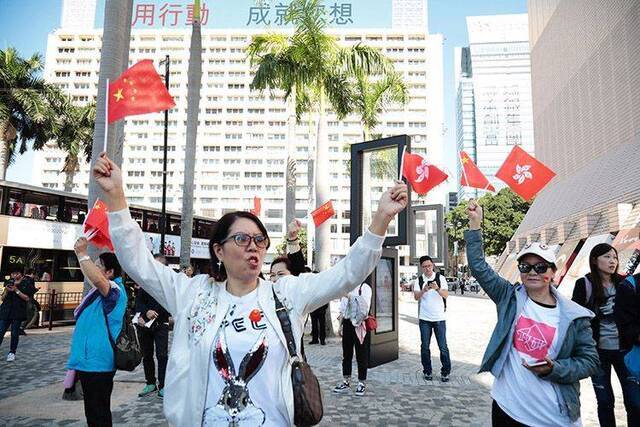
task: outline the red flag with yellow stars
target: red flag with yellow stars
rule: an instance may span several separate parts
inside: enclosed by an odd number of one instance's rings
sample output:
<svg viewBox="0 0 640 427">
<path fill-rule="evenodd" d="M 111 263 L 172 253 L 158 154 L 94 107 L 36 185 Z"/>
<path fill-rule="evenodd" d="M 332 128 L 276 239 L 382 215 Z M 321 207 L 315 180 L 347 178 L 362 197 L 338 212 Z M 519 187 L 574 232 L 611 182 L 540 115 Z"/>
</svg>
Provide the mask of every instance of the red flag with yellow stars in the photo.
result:
<svg viewBox="0 0 640 427">
<path fill-rule="evenodd" d="M 315 210 L 311 212 L 312 217 L 314 221 L 316 228 L 332 217 L 335 213 L 334 209 L 332 205 L 332 201 L 330 200 Z"/>
<path fill-rule="evenodd" d="M 97 199 L 93 208 L 89 211 L 84 223 L 83 231 L 88 241 L 100 248 L 101 247 L 107 248 L 112 251 L 114 250 L 110 237 L 109 230 L 108 211 L 106 205 L 99 199 Z"/>
<path fill-rule="evenodd" d="M 459 154 L 462 167 L 461 185 L 495 192 L 495 188 L 490 183 L 486 177 L 465 151 L 460 151 Z"/>
<path fill-rule="evenodd" d="M 126 116 L 144 114 L 166 110 L 175 106 L 175 102 L 169 93 L 154 66 L 152 60 L 142 60 L 128 69 L 116 80 L 109 84 L 108 117 L 108 124 L 121 119 Z"/>
</svg>

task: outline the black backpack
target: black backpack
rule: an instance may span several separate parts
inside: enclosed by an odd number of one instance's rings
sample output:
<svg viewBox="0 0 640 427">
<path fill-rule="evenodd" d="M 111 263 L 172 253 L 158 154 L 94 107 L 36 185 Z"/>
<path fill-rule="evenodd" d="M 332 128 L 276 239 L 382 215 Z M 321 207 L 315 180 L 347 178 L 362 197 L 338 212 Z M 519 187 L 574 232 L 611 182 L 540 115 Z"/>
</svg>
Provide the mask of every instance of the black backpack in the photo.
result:
<svg viewBox="0 0 640 427">
<path fill-rule="evenodd" d="M 117 370 L 133 371 L 141 362 L 142 358 L 142 353 L 135 326 L 130 321 L 131 317 L 128 309 L 125 309 L 122 324 L 122 328 L 118 336 L 114 342 L 110 333 L 109 326 L 106 313 L 103 312 L 107 329 L 107 334 L 114 352 L 114 357 Z"/>
<path fill-rule="evenodd" d="M 440 287 L 440 274 L 441 273 L 437 272 L 436 273 L 434 280 L 429 282 L 435 282 L 439 289 Z M 418 279 L 419 287 L 421 291 L 425 283 L 424 282 L 423 275 L 421 274 Z M 442 297 L 443 302 L 444 306 L 444 311 L 446 311 L 447 307 L 447 301 L 445 297 Z"/>
</svg>

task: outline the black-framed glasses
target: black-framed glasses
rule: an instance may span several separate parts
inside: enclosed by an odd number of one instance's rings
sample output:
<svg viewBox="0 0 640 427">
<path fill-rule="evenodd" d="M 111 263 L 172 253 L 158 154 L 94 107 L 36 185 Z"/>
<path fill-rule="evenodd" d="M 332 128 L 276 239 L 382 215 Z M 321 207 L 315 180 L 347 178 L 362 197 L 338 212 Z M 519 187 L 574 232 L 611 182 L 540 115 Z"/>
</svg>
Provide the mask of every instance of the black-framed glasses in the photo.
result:
<svg viewBox="0 0 640 427">
<path fill-rule="evenodd" d="M 230 240 L 233 240 L 238 246 L 243 247 L 248 247 L 251 243 L 252 240 L 258 248 L 268 248 L 270 243 L 270 239 L 266 236 L 262 234 L 250 235 L 249 234 L 240 232 L 229 236 L 220 242 L 221 245 L 225 243 Z"/>
<path fill-rule="evenodd" d="M 540 262 L 533 265 L 526 263 L 519 263 L 518 265 L 518 269 L 522 274 L 528 273 L 533 269 L 537 274 L 541 274 L 547 271 L 547 270 L 550 266 L 549 263 L 545 262 Z"/>
</svg>

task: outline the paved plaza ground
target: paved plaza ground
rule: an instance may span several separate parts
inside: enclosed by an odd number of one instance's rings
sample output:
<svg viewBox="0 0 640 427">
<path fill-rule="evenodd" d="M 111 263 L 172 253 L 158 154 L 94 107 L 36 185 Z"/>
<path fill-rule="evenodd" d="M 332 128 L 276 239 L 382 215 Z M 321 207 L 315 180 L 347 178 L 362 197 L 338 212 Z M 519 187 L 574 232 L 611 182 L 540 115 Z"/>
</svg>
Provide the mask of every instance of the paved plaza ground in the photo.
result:
<svg viewBox="0 0 640 427">
<path fill-rule="evenodd" d="M 325 415 L 321 426 L 486 426 L 490 424 L 490 389 L 493 378 L 488 374 L 477 375 L 478 366 L 495 322 L 495 308 L 492 302 L 483 298 L 451 296 L 448 303 L 447 335 L 452 359 L 453 369 L 450 383 L 440 383 L 438 353 L 434 338 L 431 346 L 434 357 L 434 381 L 426 384 L 421 377 L 417 317 L 417 305 L 405 295 L 400 304 L 400 356 L 398 360 L 370 370 L 367 393 L 364 398 L 332 395 L 331 390 L 341 376 L 341 356 L 340 343 L 337 338 L 329 340 L 326 346 L 306 346 L 307 354 L 324 390 Z M 85 424 L 82 403 L 61 400 L 62 386 L 72 327 L 60 327 L 50 332 L 43 330 L 30 330 L 28 337 L 21 337 L 16 362 L 8 363 L 0 358 L 0 426 L 80 426 Z M 138 399 L 137 394 L 144 385 L 142 366 L 132 373 L 118 372 L 116 376 L 112 404 L 114 424 L 124 426 L 166 426 L 162 411 L 162 402 L 156 395 Z M 596 404 L 590 381 L 582 381 L 582 417 L 585 426 L 597 426 Z M 614 379 L 618 425 L 625 425 L 619 384 Z M 7 336 L 0 351 L 4 357 L 9 341 Z"/>
</svg>

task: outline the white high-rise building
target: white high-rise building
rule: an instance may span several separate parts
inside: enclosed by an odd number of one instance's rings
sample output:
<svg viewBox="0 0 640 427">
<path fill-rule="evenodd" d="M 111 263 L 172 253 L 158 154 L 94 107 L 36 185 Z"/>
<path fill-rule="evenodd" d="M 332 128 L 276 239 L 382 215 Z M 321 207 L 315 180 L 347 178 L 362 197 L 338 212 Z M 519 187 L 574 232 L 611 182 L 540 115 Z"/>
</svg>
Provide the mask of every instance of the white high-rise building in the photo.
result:
<svg viewBox="0 0 640 427">
<path fill-rule="evenodd" d="M 476 149 L 475 112 L 470 49 L 467 47 L 455 47 L 454 52 L 455 65 L 454 63 L 456 96 L 456 129 L 457 149 L 458 157 L 461 151 L 465 151 L 475 163 L 477 160 Z M 479 192 L 473 188 L 458 186 L 457 200 L 462 200 L 472 198 L 477 198 Z M 462 170 L 461 163 L 458 158 L 457 165 L 458 178 L 462 177 Z"/>
<path fill-rule="evenodd" d="M 262 218 L 274 241 L 279 241 L 286 229 L 284 222 L 285 175 L 289 110 L 281 92 L 252 92 L 249 87 L 253 77 L 245 51 L 253 35 L 270 31 L 289 31 L 278 24 L 277 6 L 253 6 L 244 11 L 229 0 L 221 2 L 203 2 L 204 6 L 224 12 L 203 14 L 203 74 L 197 144 L 194 202 L 196 214 L 217 217 L 229 211 L 252 208 L 254 195 L 262 198 Z M 410 100 L 405 107 L 396 106 L 382 114 L 381 125 L 374 131 L 384 136 L 409 134 L 416 152 L 425 152 L 433 163 L 443 163 L 443 37 L 427 33 L 426 0 L 391 0 L 380 2 L 382 10 L 370 13 L 370 3 L 365 0 L 353 0 L 337 8 L 327 6 L 333 33 L 344 47 L 361 43 L 381 49 L 395 64 L 397 70 L 403 74 L 410 92 Z M 159 61 L 170 55 L 170 91 L 178 105 L 169 112 L 169 137 L 167 209 L 177 211 L 181 210 L 187 103 L 187 72 L 191 29 L 187 24 L 187 1 L 177 1 L 181 7 L 154 0 L 134 1 L 134 25 L 132 30 L 129 60 L 131 64 L 143 59 L 153 59 L 160 71 Z M 77 103 L 85 103 L 96 100 L 102 28 L 64 26 L 49 35 L 44 76 L 70 94 Z M 155 113 L 126 118 L 123 163 L 126 196 L 131 203 L 156 207 L 161 205 L 164 113 Z M 338 217 L 331 220 L 333 255 L 344 255 L 349 247 L 350 176 L 347 165 L 350 156 L 344 146 L 363 140 L 359 117 L 352 116 L 340 121 L 331 113 L 328 118 L 330 161 L 329 170 L 319 171 L 330 183 L 330 193 Z M 297 159 L 297 218 L 305 218 L 310 207 L 307 164 L 315 149 L 314 116 L 296 127 L 295 152 Z M 36 154 L 33 180 L 49 188 L 63 189 L 64 175 L 60 173 L 65 155 L 52 148 Z M 85 194 L 88 189 L 88 167 L 84 163 L 75 179 L 74 191 Z M 428 203 L 445 204 L 445 190 L 439 187 L 429 194 Z M 406 5 L 424 11 L 420 22 L 396 9 Z M 79 0 L 65 0 L 64 13 L 74 14 L 72 5 Z M 63 16 L 62 23 L 78 23 L 77 16 Z"/>
<path fill-rule="evenodd" d="M 534 153 L 534 146 L 529 39 L 527 14 L 502 15 L 467 17 L 469 45 L 470 63 L 468 67 L 462 66 L 465 50 L 460 50 L 460 57 L 457 61 L 456 76 L 458 95 L 458 125 L 462 133 L 458 133 L 458 149 L 465 149 L 498 191 L 506 185 L 494 176 L 515 144 L 520 145 L 527 152 Z M 458 190 L 461 197 L 468 198 L 484 192 L 467 188 Z M 473 102 L 474 127 L 470 124 L 469 100 Z M 473 136 L 468 132 L 472 127 L 476 131 Z M 475 150 L 469 148 L 475 139 Z"/>
</svg>

